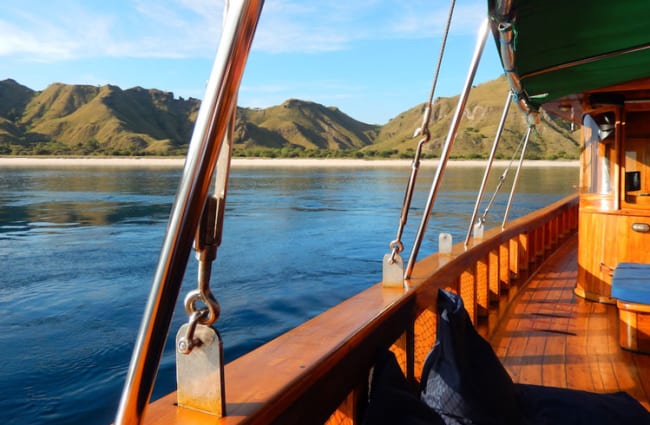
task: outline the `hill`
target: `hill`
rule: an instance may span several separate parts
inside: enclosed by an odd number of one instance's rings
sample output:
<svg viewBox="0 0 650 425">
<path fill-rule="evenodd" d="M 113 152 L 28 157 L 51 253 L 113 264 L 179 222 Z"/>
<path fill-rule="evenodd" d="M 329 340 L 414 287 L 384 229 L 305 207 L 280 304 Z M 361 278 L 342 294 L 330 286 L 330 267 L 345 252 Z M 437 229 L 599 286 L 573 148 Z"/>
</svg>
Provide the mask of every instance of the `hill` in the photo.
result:
<svg viewBox="0 0 650 425">
<path fill-rule="evenodd" d="M 271 148 L 314 152 L 323 151 L 357 150 L 372 144 L 381 126 L 371 125 L 355 120 L 334 107 L 326 107 L 316 103 L 294 99 L 290 99 L 279 105 L 264 109 L 239 108 L 236 127 L 234 147 L 241 152 L 248 150 L 254 151 L 263 148 Z"/>
<path fill-rule="evenodd" d="M 508 86 L 504 76 L 493 81 L 476 86 L 471 90 L 451 155 L 457 158 L 485 158 L 489 155 L 502 113 Z M 532 159 L 578 158 L 579 149 L 579 133 L 571 130 L 569 123 L 562 120 L 552 118 L 542 111 L 539 124 L 530 139 L 526 157 Z M 414 130 L 421 126 L 425 104 L 421 104 L 398 115 L 382 127 L 372 148 L 379 150 L 397 150 L 401 152 L 411 152 L 416 148 L 420 138 L 413 138 Z M 444 143 L 458 100 L 458 96 L 436 99 L 432 108 L 430 127 L 431 141 L 424 146 L 423 151 L 433 156 L 438 156 Z M 511 105 L 497 154 L 499 158 L 509 159 L 524 137 L 528 127 L 525 115 L 516 105 Z"/>
<path fill-rule="evenodd" d="M 0 153 L 7 154 L 97 154 L 118 155 L 141 154 L 178 154 L 184 151 L 191 134 L 200 102 L 195 99 L 175 99 L 172 93 L 155 90 L 148 90 L 138 87 L 126 90 L 111 85 L 101 86 L 53 84 L 41 92 L 34 92 L 10 80 L 0 81 L 0 94 L 11 93 L 22 101 L 9 104 L 10 98 L 2 97 L 0 112 L 6 131 L 0 133 Z M 32 93 L 27 100 L 14 93 Z"/>
<path fill-rule="evenodd" d="M 138 87 L 124 90 L 112 85 L 101 86 L 53 84 L 42 91 L 35 91 L 9 79 L 0 82 L 0 154 L 109 155 L 181 155 L 185 153 L 200 104 L 198 99 L 175 98 L 173 93 Z M 333 156 L 380 157 L 411 156 L 418 140 L 411 135 L 421 123 L 424 103 L 398 115 L 383 126 L 367 124 L 352 118 L 335 107 L 328 107 L 309 101 L 290 99 L 279 105 L 266 108 L 238 108 L 234 148 L 237 156 Z M 452 156 L 463 158 L 485 157 L 489 152 L 501 112 L 507 87 L 505 80 L 501 78 L 478 86 L 472 90 Z M 578 140 L 567 124 L 542 114 L 542 121 L 530 143 L 528 158 L 576 158 L 578 154 Z M 436 99 L 432 112 L 431 141 L 425 148 L 425 156 L 437 156 L 443 144 L 458 97 Z M 512 106 L 499 157 L 509 157 L 527 130 L 525 118 L 518 108 Z"/>
</svg>

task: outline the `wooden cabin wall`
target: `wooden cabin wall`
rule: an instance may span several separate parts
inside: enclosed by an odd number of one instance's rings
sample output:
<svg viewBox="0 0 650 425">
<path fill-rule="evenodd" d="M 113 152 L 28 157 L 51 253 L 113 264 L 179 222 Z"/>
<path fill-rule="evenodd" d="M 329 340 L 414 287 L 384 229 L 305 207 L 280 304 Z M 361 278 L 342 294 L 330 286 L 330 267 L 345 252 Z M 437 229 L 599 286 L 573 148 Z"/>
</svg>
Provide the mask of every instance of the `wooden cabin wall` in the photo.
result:
<svg viewBox="0 0 650 425">
<path fill-rule="evenodd" d="M 650 263 L 650 191 L 650 104 L 642 107 L 637 103 L 614 110 L 617 122 L 614 142 L 609 145 L 608 151 L 601 147 L 599 151 L 599 159 L 608 152 L 612 159 L 611 169 L 613 174 L 612 189 L 609 193 L 593 193 L 583 190 L 580 196 L 579 231 L 578 278 L 576 293 L 585 298 L 595 301 L 613 303 L 611 296 L 611 277 L 613 269 L 621 262 L 633 262 Z M 582 152 L 581 161 L 583 180 L 587 180 L 595 174 L 588 168 L 594 166 L 594 160 L 589 156 L 590 152 L 585 148 Z M 626 185 L 626 174 L 630 172 L 638 172 L 640 176 L 640 190 L 630 190 Z M 595 110 L 593 116 L 604 112 Z"/>
</svg>

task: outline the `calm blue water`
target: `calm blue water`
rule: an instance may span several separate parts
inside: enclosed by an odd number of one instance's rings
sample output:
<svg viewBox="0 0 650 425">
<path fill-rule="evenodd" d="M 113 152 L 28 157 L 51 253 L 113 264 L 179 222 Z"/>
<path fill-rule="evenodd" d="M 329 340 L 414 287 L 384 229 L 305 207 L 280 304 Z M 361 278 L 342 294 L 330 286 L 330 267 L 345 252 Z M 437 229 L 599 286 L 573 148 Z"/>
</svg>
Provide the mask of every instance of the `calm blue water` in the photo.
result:
<svg viewBox="0 0 650 425">
<path fill-rule="evenodd" d="M 4 424 L 105 424 L 112 422 L 159 253 L 170 207 L 181 173 L 181 169 L 33 168 L 9 168 L 0 170 L 0 390 L 0 422 Z M 322 169 L 234 168 L 229 189 L 225 233 L 214 269 L 212 287 L 223 309 L 217 325 L 223 337 L 226 360 L 231 360 L 381 279 L 381 259 L 395 235 L 409 169 Z M 447 171 L 421 254 L 437 249 L 435 241 L 440 231 L 450 231 L 457 242 L 464 237 L 483 169 L 451 168 Z M 577 168 L 524 169 L 512 216 L 520 216 L 573 192 L 578 179 Z M 434 170 L 423 169 L 413 203 L 415 210 L 410 218 L 403 242 L 409 251 Z M 154 393 L 154 398 L 175 389 L 173 343 L 168 343 Z M 191 258 L 182 296 L 195 286 L 196 264 Z M 505 200 L 504 194 L 493 209 L 491 227 L 499 222 Z M 171 330 L 172 336 L 187 317 L 180 305 Z"/>
</svg>

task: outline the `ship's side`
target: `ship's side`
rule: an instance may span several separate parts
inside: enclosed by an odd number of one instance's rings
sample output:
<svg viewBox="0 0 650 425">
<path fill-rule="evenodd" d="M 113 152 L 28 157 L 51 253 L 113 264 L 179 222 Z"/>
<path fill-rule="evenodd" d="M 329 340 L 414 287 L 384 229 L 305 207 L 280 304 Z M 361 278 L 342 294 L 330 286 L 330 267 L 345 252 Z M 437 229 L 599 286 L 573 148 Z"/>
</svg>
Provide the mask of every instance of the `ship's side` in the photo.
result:
<svg viewBox="0 0 650 425">
<path fill-rule="evenodd" d="M 635 0 L 614 6 L 610 2 L 581 0 L 569 2 L 489 0 L 488 5 L 490 24 L 505 70 L 520 106 L 534 119 L 540 108 L 583 127 L 579 193 L 510 223 L 503 228 L 486 231 L 482 239 L 456 245 L 450 254 L 433 254 L 418 262 L 403 288 L 385 287 L 380 283 L 225 366 L 226 416 L 220 418 L 175 406 L 176 394 L 171 394 L 151 404 L 144 413 L 145 424 L 308 423 L 360 423 L 367 405 L 368 377 L 379 351 L 388 347 L 395 354 L 406 377 L 413 383 L 419 382 L 425 358 L 436 340 L 436 305 L 439 288 L 460 294 L 473 325 L 488 339 L 515 382 L 599 392 L 625 391 L 650 410 L 650 356 L 622 341 L 621 304 L 611 291 L 613 274 L 620 263 L 650 264 L 650 153 L 650 20 L 650 3 Z M 648 315 L 642 308 L 636 328 L 645 328 Z"/>
<path fill-rule="evenodd" d="M 461 294 L 474 324 L 484 336 L 501 335 L 498 325 L 511 310 L 509 306 L 524 286 L 557 248 L 574 244 L 577 226 L 578 198 L 572 196 L 511 223 L 505 231 L 494 229 L 466 250 L 463 243 L 455 245 L 452 254 L 434 254 L 417 263 L 407 289 L 385 287 L 379 283 L 252 352 L 226 365 L 226 401 L 228 416 L 218 419 L 212 416 L 175 407 L 176 397 L 173 393 L 150 405 L 144 423 L 225 423 L 360 423 L 367 400 L 368 374 L 380 350 L 388 346 L 397 356 L 406 375 L 415 381 L 419 379 L 424 361 L 436 338 L 436 297 L 439 288 L 448 289 Z"/>
</svg>

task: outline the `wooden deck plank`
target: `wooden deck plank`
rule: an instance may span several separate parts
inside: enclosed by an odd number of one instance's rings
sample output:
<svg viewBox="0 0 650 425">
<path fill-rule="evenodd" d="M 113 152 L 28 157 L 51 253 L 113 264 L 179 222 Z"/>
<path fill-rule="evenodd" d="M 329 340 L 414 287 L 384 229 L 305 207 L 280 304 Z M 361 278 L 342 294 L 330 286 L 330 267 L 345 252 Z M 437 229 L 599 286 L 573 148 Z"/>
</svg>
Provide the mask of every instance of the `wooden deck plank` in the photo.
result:
<svg viewBox="0 0 650 425">
<path fill-rule="evenodd" d="M 549 337 L 546 341 L 543 354 L 542 377 L 542 384 L 546 386 L 562 387 L 566 387 L 567 383 L 565 366 L 566 362 L 565 349 L 566 351 L 566 336 L 558 334 Z"/>
<path fill-rule="evenodd" d="M 643 404 L 646 409 L 650 410 L 650 379 L 647 378 L 650 377 L 650 356 L 637 355 L 630 353 L 627 354 L 632 357 L 636 367 L 637 377 L 636 382 L 640 383 L 639 387 L 630 385 L 631 391 L 638 388 L 640 394 L 637 398 Z"/>
<path fill-rule="evenodd" d="M 599 392 L 626 391 L 650 410 L 650 356 L 626 351 L 620 348 L 618 341 L 616 306 L 587 301 L 573 294 L 577 276 L 577 240 L 573 238 L 551 257 L 520 291 L 490 339 L 498 355 L 515 382 L 527 383 Z"/>
</svg>

